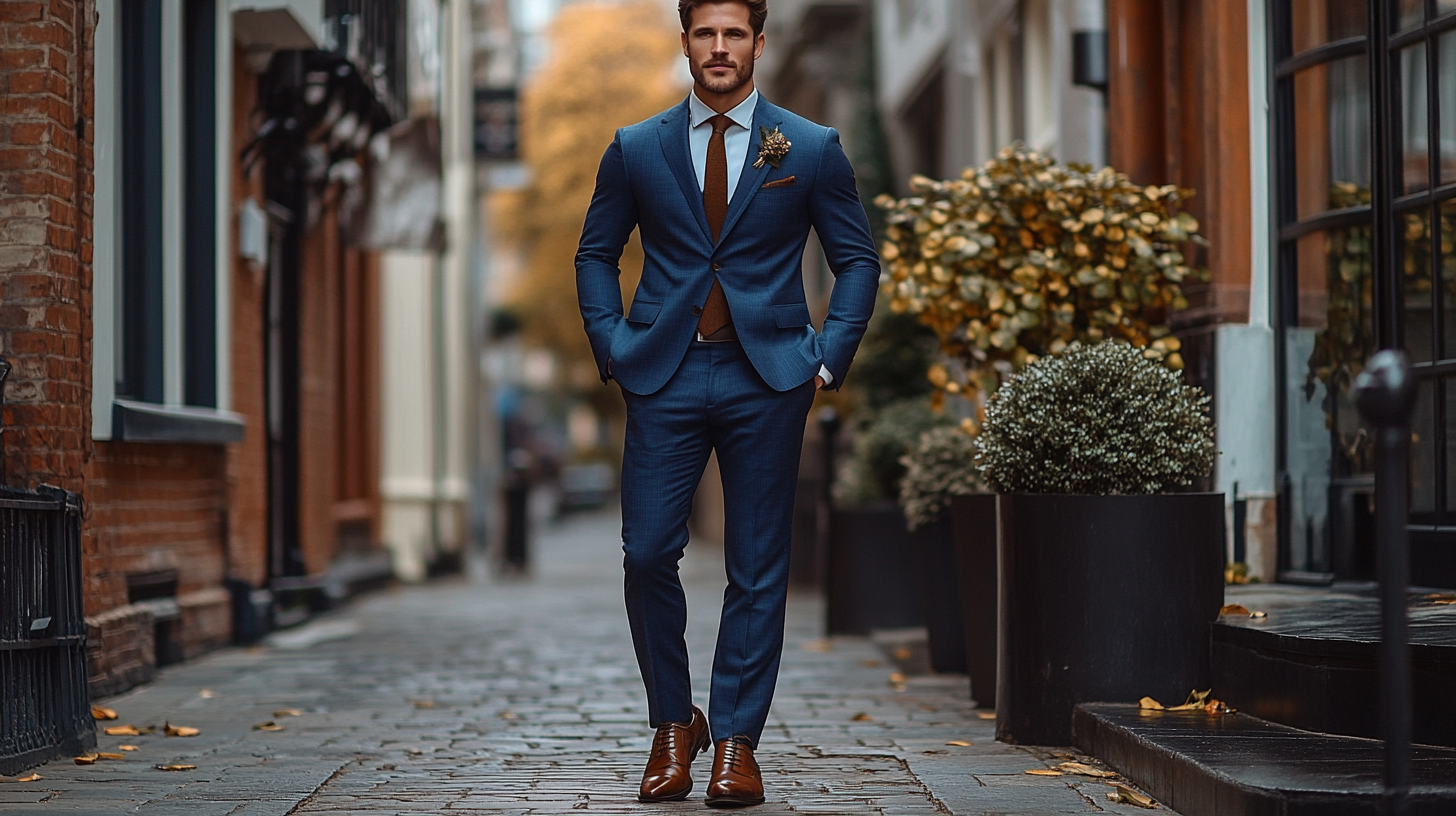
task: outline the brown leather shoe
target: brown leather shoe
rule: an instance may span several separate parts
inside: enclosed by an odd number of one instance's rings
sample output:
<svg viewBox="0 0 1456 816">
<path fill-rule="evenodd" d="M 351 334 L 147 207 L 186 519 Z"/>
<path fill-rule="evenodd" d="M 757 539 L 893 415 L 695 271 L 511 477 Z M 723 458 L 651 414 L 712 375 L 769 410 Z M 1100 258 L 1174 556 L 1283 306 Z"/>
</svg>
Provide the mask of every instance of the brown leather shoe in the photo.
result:
<svg viewBox="0 0 1456 816">
<path fill-rule="evenodd" d="M 707 719 L 699 707 L 693 706 L 691 722 L 687 723 L 666 723 L 657 728 L 650 755 L 639 790 L 639 802 L 650 803 L 683 800 L 691 791 L 690 765 L 696 755 L 706 750 L 710 741 L 710 734 Z"/>
<path fill-rule="evenodd" d="M 716 808 L 731 808 L 762 804 L 765 800 L 761 773 L 755 759 L 750 741 L 743 736 L 720 741 L 716 745 L 711 777 L 707 790 L 706 805 Z"/>
</svg>

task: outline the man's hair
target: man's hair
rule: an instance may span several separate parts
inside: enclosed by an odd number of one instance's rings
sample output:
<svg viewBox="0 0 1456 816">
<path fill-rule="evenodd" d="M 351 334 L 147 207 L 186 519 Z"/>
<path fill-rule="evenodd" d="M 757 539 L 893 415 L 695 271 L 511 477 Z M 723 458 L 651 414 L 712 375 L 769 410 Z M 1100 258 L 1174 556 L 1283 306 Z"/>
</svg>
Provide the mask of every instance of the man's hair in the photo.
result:
<svg viewBox="0 0 1456 816">
<path fill-rule="evenodd" d="M 693 11 L 702 6 L 715 3 L 734 2 L 742 3 L 748 8 L 750 24 L 755 37 L 762 33 L 768 10 L 767 0 L 678 0 L 678 11 L 684 33 L 688 32 L 691 25 L 691 18 Z"/>
</svg>

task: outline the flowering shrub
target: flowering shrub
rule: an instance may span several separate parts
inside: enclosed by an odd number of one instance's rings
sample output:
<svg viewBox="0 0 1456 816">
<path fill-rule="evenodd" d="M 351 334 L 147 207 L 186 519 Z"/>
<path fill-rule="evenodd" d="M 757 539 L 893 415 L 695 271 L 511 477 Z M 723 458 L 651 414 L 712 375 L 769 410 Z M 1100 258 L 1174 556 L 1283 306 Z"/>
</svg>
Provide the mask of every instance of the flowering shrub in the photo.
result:
<svg viewBox="0 0 1456 816">
<path fill-rule="evenodd" d="M 940 426 L 922 433 L 918 441 L 900 461 L 907 468 L 900 484 L 900 501 L 910 530 L 935 521 L 949 504 L 953 496 L 977 493 L 985 490 L 974 463 L 974 440 L 965 430 L 954 426 Z"/>
<path fill-rule="evenodd" d="M 1178 208 L 1193 192 L 1173 186 L 1138 186 L 1110 168 L 1094 171 L 1085 165 L 1059 165 L 1047 156 L 1019 145 L 1006 148 L 985 165 L 966 169 L 959 178 L 939 182 L 919 175 L 911 179 L 912 196 L 900 200 L 881 195 L 875 202 L 887 211 L 887 239 L 880 250 L 888 269 L 881 282 L 893 310 L 912 313 L 936 332 L 945 355 L 961 364 L 964 374 L 953 374 L 942 366 L 931 367 L 930 378 L 937 388 L 950 393 L 993 387 L 990 363 L 1005 361 L 1015 370 L 1047 354 L 1057 353 L 1075 341 L 1126 340 L 1175 369 L 1182 367 L 1178 341 L 1165 326 L 1170 312 L 1188 307 L 1181 286 L 1185 280 L 1204 280 L 1204 273 L 1189 266 L 1179 247 L 1199 238 L 1197 220 Z"/>
<path fill-rule="evenodd" d="M 974 441 L 979 471 L 989 486 L 998 493 L 1111 494 L 1150 494 L 1185 485 L 1211 471 L 1216 451 L 1207 398 L 1201 389 L 1183 384 L 1181 373 L 1166 367 L 1125 342 L 1111 341 L 1089 346 L 1074 344 L 1061 353 L 1033 362 L 1009 380 L 987 400 L 985 422 Z"/>
</svg>

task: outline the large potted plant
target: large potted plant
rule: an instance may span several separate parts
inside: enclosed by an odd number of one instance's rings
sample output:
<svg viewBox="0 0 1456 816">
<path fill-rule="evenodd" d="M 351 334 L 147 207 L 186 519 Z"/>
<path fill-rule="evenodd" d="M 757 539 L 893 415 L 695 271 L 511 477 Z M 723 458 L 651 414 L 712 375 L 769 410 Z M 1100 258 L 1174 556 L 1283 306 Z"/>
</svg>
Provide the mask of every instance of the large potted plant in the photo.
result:
<svg viewBox="0 0 1456 816">
<path fill-rule="evenodd" d="M 852 453 L 839 474 L 831 516 L 827 571 L 826 626 L 829 634 L 866 634 L 873 629 L 907 627 L 924 625 L 921 579 L 913 553 L 915 543 L 896 500 L 906 467 L 899 461 L 918 438 L 921 432 L 950 421 L 932 411 L 925 397 L 908 397 L 860 414 L 865 419 L 853 429 Z"/>
<path fill-rule="evenodd" d="M 1224 531 L 1222 494 L 1175 492 L 1210 472 L 1216 451 L 1206 394 L 1129 344 L 1113 341 L 1090 346 L 1073 344 L 1063 352 L 1029 364 L 990 397 L 975 445 L 980 474 L 999 497 L 999 575 L 997 737 L 1009 742 L 1058 745 L 1070 741 L 1072 710 L 1080 702 L 1178 698 L 1208 682 L 1207 630 L 1222 604 Z"/>
<path fill-rule="evenodd" d="M 985 492 L 973 461 L 973 439 L 964 429 L 953 425 L 941 425 L 921 433 L 918 441 L 900 460 L 906 471 L 900 482 L 900 501 L 907 525 L 914 535 L 931 664 L 935 672 L 968 672 L 968 660 L 963 611 L 964 597 L 958 580 L 957 561 L 951 516 L 951 503 L 954 497 Z"/>
</svg>

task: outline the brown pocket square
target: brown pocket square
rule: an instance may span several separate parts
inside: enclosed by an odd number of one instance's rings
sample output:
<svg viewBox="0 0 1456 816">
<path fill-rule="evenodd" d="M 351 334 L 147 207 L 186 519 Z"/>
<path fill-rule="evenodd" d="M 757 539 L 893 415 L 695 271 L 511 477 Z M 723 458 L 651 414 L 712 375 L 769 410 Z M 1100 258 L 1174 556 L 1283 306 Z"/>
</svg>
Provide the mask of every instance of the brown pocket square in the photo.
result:
<svg viewBox="0 0 1456 816">
<path fill-rule="evenodd" d="M 768 182 L 762 185 L 760 189 L 765 189 L 789 186 L 796 184 L 796 177 L 792 175 L 783 178 Z"/>
</svg>

